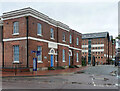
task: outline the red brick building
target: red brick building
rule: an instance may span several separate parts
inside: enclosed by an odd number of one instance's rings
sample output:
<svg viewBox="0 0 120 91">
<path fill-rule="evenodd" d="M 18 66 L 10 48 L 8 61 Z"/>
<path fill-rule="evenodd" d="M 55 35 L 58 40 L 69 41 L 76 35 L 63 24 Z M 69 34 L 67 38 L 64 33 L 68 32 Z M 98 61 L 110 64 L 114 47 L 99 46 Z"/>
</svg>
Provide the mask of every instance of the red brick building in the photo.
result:
<svg viewBox="0 0 120 91">
<path fill-rule="evenodd" d="M 3 13 L 2 17 L 3 19 L 3 40 L 4 50 L 3 52 L 4 56 L 3 61 L 3 65 L 1 65 L 5 68 L 9 67 L 13 67 L 16 64 L 21 67 L 31 68 L 32 70 L 33 66 L 33 57 L 35 57 L 35 55 L 30 51 L 39 51 L 41 52 L 39 56 L 37 57 L 38 59 L 37 63 L 38 69 L 47 69 L 48 67 L 52 67 L 63 66 L 67 67 L 70 65 L 76 65 L 81 66 L 81 55 L 82 48 L 81 50 L 82 37 L 81 33 L 77 32 L 78 31 L 73 30 L 67 26 L 67 25 L 55 20 L 31 8 L 26 8 L 22 9 L 9 12 Z"/>
<path fill-rule="evenodd" d="M 107 62 L 107 60 L 113 60 L 111 59 L 115 57 L 115 48 L 116 44 L 114 40 L 113 42 L 113 37 L 108 35 L 110 34 L 107 32 L 98 32 L 100 33 L 95 33 L 83 34 L 82 37 L 82 56 L 85 57 L 86 57 L 88 64 L 91 64 L 93 59 L 92 59 L 94 55 L 95 57 L 95 61 L 99 63 L 100 64 L 108 63 Z"/>
<path fill-rule="evenodd" d="M 2 66 L 2 62 L 3 58 L 2 60 L 3 55 L 2 53 L 3 49 L 2 51 L 3 48 L 2 37 L 3 32 L 2 34 L 3 26 L 3 22 L 4 21 L 0 20 L 0 69 Z"/>
</svg>

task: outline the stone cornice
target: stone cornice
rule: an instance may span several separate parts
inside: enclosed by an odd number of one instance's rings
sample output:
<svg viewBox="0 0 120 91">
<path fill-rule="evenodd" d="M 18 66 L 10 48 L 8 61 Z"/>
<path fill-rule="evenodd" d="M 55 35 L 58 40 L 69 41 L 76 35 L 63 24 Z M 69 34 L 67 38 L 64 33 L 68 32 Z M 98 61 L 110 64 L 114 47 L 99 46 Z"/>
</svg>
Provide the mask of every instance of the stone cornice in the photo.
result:
<svg viewBox="0 0 120 91">
<path fill-rule="evenodd" d="M 13 11 L 9 12 L 2 13 L 4 14 L 2 16 L 3 20 L 8 19 L 12 18 L 10 17 L 15 17 L 25 15 L 32 16 L 30 15 L 40 18 L 50 24 L 54 25 L 54 26 L 62 28 L 69 31 L 70 29 L 68 25 L 64 24 L 61 22 L 55 20 L 42 13 L 37 11 L 38 10 L 31 9 L 33 8 L 27 7 L 29 8 L 25 8 Z"/>
</svg>

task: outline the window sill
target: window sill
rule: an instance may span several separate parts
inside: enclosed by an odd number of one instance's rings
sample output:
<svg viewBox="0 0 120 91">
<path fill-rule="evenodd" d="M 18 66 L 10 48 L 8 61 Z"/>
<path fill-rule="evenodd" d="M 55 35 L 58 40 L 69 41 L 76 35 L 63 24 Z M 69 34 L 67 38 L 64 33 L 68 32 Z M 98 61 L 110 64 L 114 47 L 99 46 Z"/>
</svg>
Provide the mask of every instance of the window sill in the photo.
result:
<svg viewBox="0 0 120 91">
<path fill-rule="evenodd" d="M 42 35 L 41 34 L 37 34 L 37 35 L 42 37 Z"/>
<path fill-rule="evenodd" d="M 19 35 L 19 33 L 13 33 L 15 34 L 11 34 L 14 35 Z"/>
<path fill-rule="evenodd" d="M 66 61 L 63 61 L 64 64 Z"/>
<path fill-rule="evenodd" d="M 13 61 L 13 65 L 15 63 L 19 63 L 19 61 Z"/>
<path fill-rule="evenodd" d="M 50 39 L 54 40 L 56 39 L 52 38 Z"/>
<path fill-rule="evenodd" d="M 43 63 L 43 61 L 38 61 L 38 63 Z"/>
<path fill-rule="evenodd" d="M 61 41 L 65 42 L 67 41 L 63 40 Z"/>
</svg>

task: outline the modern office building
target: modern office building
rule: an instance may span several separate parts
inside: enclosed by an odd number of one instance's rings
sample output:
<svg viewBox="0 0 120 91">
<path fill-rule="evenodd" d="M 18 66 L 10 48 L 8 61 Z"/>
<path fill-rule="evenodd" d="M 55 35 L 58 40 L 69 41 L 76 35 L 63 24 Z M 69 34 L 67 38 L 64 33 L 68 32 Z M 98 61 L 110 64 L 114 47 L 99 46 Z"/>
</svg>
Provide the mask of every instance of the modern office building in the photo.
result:
<svg viewBox="0 0 120 91">
<path fill-rule="evenodd" d="M 33 68 L 33 58 L 35 57 L 34 53 L 31 53 L 31 51 L 40 51 L 40 55 L 38 56 L 37 57 L 37 65 L 38 69 L 47 69 L 48 67 L 52 67 L 63 66 L 67 67 L 71 65 L 76 65 L 81 66 L 81 56 L 82 51 L 81 47 L 82 39 L 82 34 L 70 28 L 69 27 L 69 26 L 53 19 L 29 7 L 23 9 L 7 12 L 3 13 L 2 17 L 3 23 L 3 63 L 3 68 L 10 68 L 16 65 L 17 65 L 20 67 L 25 67 L 31 69 Z"/>
<path fill-rule="evenodd" d="M 86 57 L 88 64 L 91 64 L 92 62 L 92 57 L 95 56 L 95 61 L 100 64 L 108 63 L 107 62 L 107 60 L 111 60 L 114 56 L 115 58 L 115 47 L 116 45 L 115 40 L 113 43 L 113 37 L 108 35 L 110 34 L 107 32 L 100 32 L 98 33 L 93 33 L 83 34 L 82 37 L 82 56 L 85 57 Z"/>
</svg>

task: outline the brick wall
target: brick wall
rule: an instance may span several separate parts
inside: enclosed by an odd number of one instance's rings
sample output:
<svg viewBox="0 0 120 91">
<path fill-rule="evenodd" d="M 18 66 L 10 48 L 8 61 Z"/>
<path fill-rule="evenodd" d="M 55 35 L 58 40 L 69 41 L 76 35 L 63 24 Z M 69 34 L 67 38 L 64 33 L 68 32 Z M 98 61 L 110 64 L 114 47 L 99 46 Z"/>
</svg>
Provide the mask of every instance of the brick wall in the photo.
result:
<svg viewBox="0 0 120 91">
<path fill-rule="evenodd" d="M 43 39 L 48 41 L 61 43 L 63 44 L 70 45 L 69 42 L 69 37 L 70 33 L 74 34 L 72 38 L 73 41 L 71 47 L 73 47 L 81 49 L 81 42 L 82 42 L 81 38 L 81 34 L 75 31 L 69 32 L 63 29 L 55 27 L 33 17 L 29 16 L 28 19 L 29 24 L 28 27 L 28 36 L 31 37 L 37 38 L 39 39 Z M 20 65 L 23 65 L 25 68 L 27 65 L 27 40 L 18 40 L 16 41 L 12 41 L 4 42 L 4 61 L 5 67 L 12 67 L 14 66 L 13 61 L 13 46 L 15 45 L 19 45 L 19 57 Z M 15 38 L 26 37 L 27 35 L 26 17 L 22 17 L 20 18 L 5 20 L 4 22 L 4 26 L 3 35 L 4 39 Z M 30 68 L 34 67 L 33 66 L 33 57 L 35 57 L 35 55 L 30 51 L 37 51 L 37 46 L 41 46 L 42 48 L 42 59 L 43 63 L 38 63 L 38 68 L 45 67 L 50 67 L 51 61 L 50 57 L 52 56 L 48 54 L 51 48 L 48 48 L 48 44 L 47 42 L 37 41 L 29 39 L 28 42 L 28 58 L 29 62 L 28 63 Z M 59 50 L 55 49 L 56 54 L 58 50 L 58 62 L 55 61 L 55 56 L 57 55 L 54 55 L 54 64 L 55 68 L 58 64 L 58 66 L 68 66 L 69 62 L 69 47 L 67 46 L 58 45 L 58 49 Z M 71 60 L 73 61 L 73 65 L 81 65 L 81 51 L 76 50 L 72 49 L 71 49 L 73 53 L 73 56 Z M 13 35 L 13 23 L 16 21 L 20 22 L 19 23 L 19 35 Z M 37 23 L 40 23 L 42 26 L 42 36 L 37 35 Z M 53 28 L 54 32 L 54 39 L 51 39 L 50 36 L 50 29 Z M 62 50 L 65 49 L 65 62 L 62 62 Z M 76 53 L 79 53 L 79 62 L 76 62 Z M 65 34 L 65 42 L 62 41 L 62 37 L 63 31 Z M 76 45 L 76 40 L 77 36 L 79 39 L 79 45 Z"/>
<path fill-rule="evenodd" d="M 100 49 L 104 49 L 104 51 L 98 52 L 91 52 L 91 62 L 92 60 L 92 56 L 94 55 L 95 56 L 95 60 L 100 63 L 102 63 L 100 62 L 106 63 L 106 61 L 108 57 L 107 58 L 108 52 L 108 42 L 107 38 L 94 38 L 96 39 L 91 39 L 91 45 L 104 44 L 104 47 L 92 47 L 91 50 L 95 50 L 98 49 L 96 50 Z M 88 39 L 83 39 L 82 41 L 82 45 L 88 45 Z M 85 57 L 86 55 L 86 59 L 88 63 L 88 52 L 83 52 L 85 53 L 81 53 L 83 54 L 81 55 Z M 84 50 L 88 50 L 88 46 L 87 48 L 81 48 Z M 105 53 L 106 56 L 104 56 Z"/>
<path fill-rule="evenodd" d="M 2 67 L 2 26 L 0 26 L 0 67 Z"/>
</svg>

